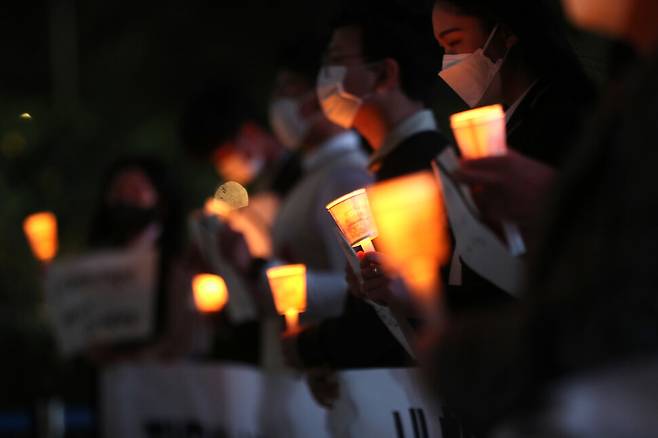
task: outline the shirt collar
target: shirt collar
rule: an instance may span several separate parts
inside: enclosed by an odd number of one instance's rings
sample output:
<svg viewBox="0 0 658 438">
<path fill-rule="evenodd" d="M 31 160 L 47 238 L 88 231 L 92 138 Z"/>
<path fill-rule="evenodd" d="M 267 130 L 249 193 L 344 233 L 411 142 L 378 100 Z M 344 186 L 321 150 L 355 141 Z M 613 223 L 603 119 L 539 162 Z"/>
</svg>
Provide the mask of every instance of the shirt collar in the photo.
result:
<svg viewBox="0 0 658 438">
<path fill-rule="evenodd" d="M 538 80 L 535 80 L 521 96 L 517 100 L 513 105 L 509 107 L 505 113 L 507 124 L 511 121 L 514 114 L 519 107 L 523 101 L 535 86 L 538 82 Z"/>
<path fill-rule="evenodd" d="M 371 157 L 369 163 L 371 167 L 382 161 L 387 156 L 391 153 L 404 141 L 410 137 L 418 133 L 428 131 L 438 131 L 437 124 L 432 111 L 426 109 L 420 110 L 405 119 L 396 126 L 386 137 L 381 148 L 375 151 Z"/>
<path fill-rule="evenodd" d="M 309 171 L 318 167 L 335 156 L 348 152 L 359 150 L 360 146 L 360 140 L 357 134 L 352 131 L 345 132 L 332 137 L 304 156 L 302 160 L 302 164 L 304 171 Z"/>
</svg>

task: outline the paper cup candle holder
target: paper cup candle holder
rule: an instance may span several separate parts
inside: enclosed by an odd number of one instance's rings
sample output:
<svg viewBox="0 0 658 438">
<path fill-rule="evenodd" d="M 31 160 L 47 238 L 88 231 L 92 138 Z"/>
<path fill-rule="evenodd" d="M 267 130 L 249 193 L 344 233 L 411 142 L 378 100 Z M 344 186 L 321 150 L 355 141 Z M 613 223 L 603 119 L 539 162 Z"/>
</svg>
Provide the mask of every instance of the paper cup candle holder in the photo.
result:
<svg viewBox="0 0 658 438">
<path fill-rule="evenodd" d="M 373 215 L 379 232 L 378 247 L 385 256 L 385 262 L 389 269 L 399 272 L 419 305 L 431 314 L 437 308 L 440 288 L 439 267 L 447 262 L 450 254 L 450 242 L 447 232 L 446 217 L 439 186 L 430 172 L 421 172 L 374 185 L 367 190 Z"/>
<path fill-rule="evenodd" d="M 41 212 L 30 215 L 23 221 L 23 229 L 35 258 L 41 262 L 48 263 L 54 259 L 58 250 L 58 229 L 56 216 L 51 212 Z"/>
<path fill-rule="evenodd" d="M 467 159 L 473 159 L 504 155 L 507 153 L 506 120 L 502 105 L 491 105 L 451 115 L 451 126 L 456 140 L 463 157 Z M 526 253 L 525 244 L 517 225 L 507 222 L 503 222 L 503 230 L 511 253 L 516 256 Z"/>
<path fill-rule="evenodd" d="M 505 114 L 501 105 L 492 105 L 455 114 L 450 117 L 451 126 L 455 138 L 463 157 L 467 159 L 474 159 L 495 156 L 505 155 L 507 151 L 506 140 L 506 123 Z"/>
<path fill-rule="evenodd" d="M 192 285 L 195 304 L 198 311 L 204 313 L 216 313 L 221 311 L 225 306 L 228 300 L 228 292 L 226 284 L 223 278 L 217 275 L 211 274 L 197 274 L 192 281 Z"/>
<path fill-rule="evenodd" d="M 330 203 L 326 207 L 340 230 L 352 247 L 360 246 L 366 252 L 371 252 L 375 250 L 371 241 L 379 235 L 372 214 L 366 189 L 360 189 L 343 196 Z"/>
<path fill-rule="evenodd" d="M 299 313 L 306 311 L 307 300 L 306 279 L 306 266 L 302 264 L 296 265 L 287 265 L 271 268 L 267 270 L 267 276 L 277 312 L 285 317 L 288 330 L 294 330 L 299 327 Z"/>
</svg>

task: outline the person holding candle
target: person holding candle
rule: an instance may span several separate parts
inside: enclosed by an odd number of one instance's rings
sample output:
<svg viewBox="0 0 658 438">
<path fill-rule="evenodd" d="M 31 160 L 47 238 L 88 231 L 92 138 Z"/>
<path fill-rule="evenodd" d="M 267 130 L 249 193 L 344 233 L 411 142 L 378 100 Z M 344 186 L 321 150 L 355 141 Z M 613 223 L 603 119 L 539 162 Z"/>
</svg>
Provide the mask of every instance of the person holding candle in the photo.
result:
<svg viewBox="0 0 658 438">
<path fill-rule="evenodd" d="M 464 160 L 454 176 L 457 180 L 470 186 L 475 201 L 485 221 L 496 230 L 501 222 L 518 224 L 526 247 L 532 250 L 548 193 L 570 152 L 580 130 L 584 118 L 594 99 L 594 89 L 569 45 L 558 18 L 544 1 L 528 2 L 517 0 L 435 0 L 432 16 L 435 38 L 445 53 L 439 78 L 471 107 L 500 103 L 505 107 L 508 151 L 504 156 Z M 512 299 L 510 295 L 477 274 L 454 253 L 447 296 L 450 309 L 457 312 L 474 310 L 484 307 L 500 305 Z"/>
<path fill-rule="evenodd" d="M 279 316 L 275 320 L 270 291 L 263 286 L 266 269 L 279 264 L 306 264 L 307 296 L 307 307 L 300 320 L 301 326 L 341 314 L 345 300 L 347 287 L 343 271 L 345 259 L 335 235 L 332 219 L 326 212 L 325 205 L 343 194 L 368 185 L 373 180 L 367 170 L 367 157 L 357 134 L 328 120 L 323 113 L 315 91 L 315 84 L 322 47 L 314 44 L 317 39 L 312 36 L 307 36 L 287 45 L 281 52 L 275 81 L 270 100 L 270 117 L 274 133 L 291 148 L 296 148 L 302 159 L 303 171 L 302 178 L 283 200 L 271 231 L 274 255 L 267 260 L 249 258 L 237 268 L 253 283 L 263 309 L 265 322 L 261 338 L 261 363 L 277 368 L 281 366 L 279 335 Z M 243 254 L 246 248 L 241 235 L 226 229 L 221 238 L 232 243 L 223 247 L 228 260 L 244 259 L 235 255 Z"/>
<path fill-rule="evenodd" d="M 413 18 L 402 24 L 405 10 L 400 8 L 376 15 L 353 6 L 336 19 L 331 40 L 326 52 L 325 63 L 319 75 L 318 90 L 328 117 L 342 123 L 352 118 L 351 125 L 368 140 L 375 150 L 369 161 L 376 180 L 381 181 L 422 170 L 429 170 L 431 160 L 446 146 L 447 141 L 438 130 L 433 114 L 426 108 L 436 82 L 432 72 L 437 68 L 436 48 L 431 42 L 431 28 L 424 34 L 412 27 Z M 284 339 L 284 348 L 290 363 L 296 366 L 316 367 L 328 365 L 335 368 L 375 366 L 392 366 L 412 363 L 410 357 L 381 321 L 370 305 L 363 301 L 367 297 L 348 267 L 348 277 L 352 286 L 343 315 Z M 361 101 L 351 115 L 344 111 L 337 112 L 330 107 L 331 99 L 337 99 L 331 90 L 330 84 L 342 91 L 342 98 Z M 322 382 L 328 380 L 326 374 L 315 371 L 311 373 L 312 381 Z M 337 77 L 336 68 L 343 79 L 338 83 L 329 80 Z M 324 391 L 319 391 L 318 399 L 327 402 Z M 367 256 L 373 260 L 378 257 L 372 253 Z"/>
<path fill-rule="evenodd" d="M 140 358 L 168 358 L 185 356 L 203 351 L 208 347 L 201 345 L 195 346 L 193 336 L 195 316 L 189 297 L 191 276 L 183 259 L 183 217 L 176 187 L 172 177 L 162 163 L 149 157 L 128 157 L 118 161 L 108 170 L 101 187 L 101 194 L 96 211 L 93 215 L 88 244 L 95 249 L 109 248 L 124 249 L 139 247 L 154 247 L 159 253 L 156 308 L 155 313 L 156 317 L 153 337 L 147 345 L 99 346 L 91 351 L 92 356 L 101 362 L 110 360 Z"/>
<path fill-rule="evenodd" d="M 297 118 L 305 127 L 298 137 L 297 147 L 302 155 L 303 177 L 283 201 L 272 229 L 272 240 L 275 259 L 292 263 L 304 263 L 307 267 L 307 309 L 301 321 L 316 321 L 339 314 L 344 302 L 345 282 L 343 276 L 344 257 L 334 234 L 334 225 L 326 213 L 325 205 L 336 197 L 364 186 L 372 181 L 366 169 L 367 160 L 359 138 L 354 132 L 334 123 L 323 114 L 314 88 L 319 58 L 319 40 L 307 36 L 303 43 L 290 44 L 281 57 L 271 99 L 271 113 L 274 126 L 283 127 L 277 120 L 287 120 L 281 115 L 282 102 L 287 102 L 292 114 L 296 109 Z M 292 120 L 288 116 L 288 127 L 292 128 Z M 275 129 L 283 139 L 282 129 Z"/>
<path fill-rule="evenodd" d="M 611 436 L 651 436 L 655 430 L 641 430 L 638 419 L 628 420 L 636 413 L 643 419 L 655 412 L 655 398 L 651 388 L 652 376 L 644 384 L 619 369 L 634 364 L 655 366 L 658 338 L 655 285 L 658 281 L 655 259 L 656 245 L 655 227 L 658 212 L 656 186 L 652 181 L 658 159 L 656 152 L 658 133 L 656 126 L 658 55 L 658 3 L 651 0 L 624 0 L 613 2 L 586 0 L 562 0 L 571 20 L 580 26 L 629 42 L 639 56 L 625 80 L 612 86 L 567 168 L 556 185 L 549 222 L 532 265 L 524 302 L 495 312 L 448 321 L 437 342 L 431 370 L 438 394 L 483 431 L 487 431 L 516 416 L 520 416 L 524 425 L 523 431 L 505 436 L 536 436 L 550 428 L 557 427 L 551 436 L 602 436 L 613 430 Z M 599 413 L 596 418 L 577 415 L 570 421 L 535 423 L 532 419 L 559 381 L 578 377 L 593 378 L 596 398 L 577 398 L 588 411 Z M 605 382 L 611 380 L 632 404 L 618 402 L 619 396 Z M 592 386 L 584 382 L 583 390 L 574 393 L 583 397 Z M 548 408 L 553 413 L 562 411 L 565 407 L 559 404 Z M 596 376 L 601 370 L 608 370 L 603 379 Z M 600 412 L 615 412 L 610 417 Z"/>
</svg>

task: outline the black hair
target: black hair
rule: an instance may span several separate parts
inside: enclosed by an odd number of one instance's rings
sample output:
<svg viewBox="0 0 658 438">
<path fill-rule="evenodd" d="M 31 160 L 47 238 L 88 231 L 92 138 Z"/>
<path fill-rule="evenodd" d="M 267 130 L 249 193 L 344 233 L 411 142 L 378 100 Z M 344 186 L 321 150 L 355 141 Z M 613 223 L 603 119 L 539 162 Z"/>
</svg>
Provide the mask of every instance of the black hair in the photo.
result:
<svg viewBox="0 0 658 438">
<path fill-rule="evenodd" d="M 506 25 L 518 38 L 519 42 L 514 50 L 519 50 L 524 61 L 538 76 L 572 84 L 574 89 L 582 92 L 594 90 L 567 37 L 565 22 L 557 7 L 553 7 L 545 0 L 435 0 L 436 4 L 444 5 L 454 8 L 456 13 L 481 19 L 488 30 L 492 30 L 496 24 Z"/>
<path fill-rule="evenodd" d="M 329 38 L 326 34 L 303 32 L 297 32 L 292 39 L 283 42 L 278 51 L 276 70 L 288 70 L 298 75 L 308 82 L 309 86 L 314 87 L 321 63 L 322 54 Z"/>
<path fill-rule="evenodd" d="M 344 27 L 355 27 L 360 31 L 362 42 L 362 53 L 367 62 L 375 62 L 390 58 L 395 60 L 399 65 L 401 89 L 409 98 L 429 104 L 435 91 L 437 81 L 436 76 L 440 69 L 442 52 L 433 38 L 429 11 L 421 15 L 411 8 L 406 8 L 400 3 L 392 1 L 388 2 L 377 2 L 376 7 L 370 7 L 367 1 L 357 5 L 351 4 L 340 13 L 331 25 L 333 30 Z"/>
<path fill-rule="evenodd" d="M 201 159 L 209 159 L 216 150 L 224 143 L 235 137 L 244 123 L 248 120 L 263 124 L 263 116 L 259 112 L 255 103 L 240 81 L 227 79 L 223 81 L 208 84 L 199 92 L 192 96 L 183 112 L 180 129 L 181 140 L 187 152 L 194 157 Z"/>
</svg>

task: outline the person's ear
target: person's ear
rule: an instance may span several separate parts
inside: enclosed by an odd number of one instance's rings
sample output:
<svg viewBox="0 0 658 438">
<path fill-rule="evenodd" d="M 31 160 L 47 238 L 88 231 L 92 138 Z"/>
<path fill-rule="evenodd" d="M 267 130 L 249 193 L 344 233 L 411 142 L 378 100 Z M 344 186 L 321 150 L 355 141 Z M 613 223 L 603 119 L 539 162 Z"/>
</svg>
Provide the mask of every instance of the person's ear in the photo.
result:
<svg viewBox="0 0 658 438">
<path fill-rule="evenodd" d="M 399 88 L 400 78 L 400 68 L 398 62 L 391 58 L 387 58 L 382 61 L 380 68 L 380 71 L 376 86 L 377 91 L 388 91 Z"/>
</svg>

